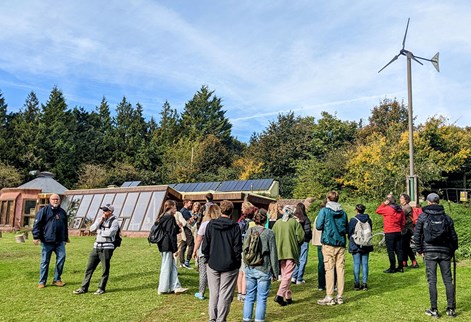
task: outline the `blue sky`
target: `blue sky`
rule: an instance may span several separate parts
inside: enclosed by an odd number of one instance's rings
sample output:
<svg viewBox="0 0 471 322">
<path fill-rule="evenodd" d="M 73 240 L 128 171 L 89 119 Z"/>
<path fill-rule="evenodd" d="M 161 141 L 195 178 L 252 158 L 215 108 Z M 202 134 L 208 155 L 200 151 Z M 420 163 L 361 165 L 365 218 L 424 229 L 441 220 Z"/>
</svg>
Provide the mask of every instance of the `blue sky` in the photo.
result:
<svg viewBox="0 0 471 322">
<path fill-rule="evenodd" d="M 434 115 L 443 115 L 452 123 L 462 126 L 470 125 L 471 80 L 471 1 L 301 1 L 206 1 L 154 1 L 150 0 L 120 1 L 79 0 L 74 1 L 19 0 L 0 2 L 0 88 L 11 112 L 22 108 L 28 92 L 35 91 L 41 103 L 45 103 L 54 85 L 62 90 L 70 107 L 82 106 L 91 112 L 106 97 L 113 111 L 124 95 L 134 105 L 139 102 L 143 105 L 145 118 L 156 117 L 166 99 L 179 112 L 204 83 L 222 99 L 226 115 L 233 125 L 233 135 L 246 142 L 253 132 L 260 132 L 281 113 L 292 111 L 299 115 L 310 115 L 318 118 L 323 110 L 335 114 L 342 120 L 367 120 L 371 110 L 385 97 L 407 101 L 406 60 L 404 55 L 378 75 L 378 71 L 401 49 L 407 18 L 411 17 L 406 48 L 418 56 L 429 58 L 440 51 L 440 74 L 427 62 L 422 66 L 414 62 L 412 68 L 414 113 L 419 123 Z"/>
</svg>

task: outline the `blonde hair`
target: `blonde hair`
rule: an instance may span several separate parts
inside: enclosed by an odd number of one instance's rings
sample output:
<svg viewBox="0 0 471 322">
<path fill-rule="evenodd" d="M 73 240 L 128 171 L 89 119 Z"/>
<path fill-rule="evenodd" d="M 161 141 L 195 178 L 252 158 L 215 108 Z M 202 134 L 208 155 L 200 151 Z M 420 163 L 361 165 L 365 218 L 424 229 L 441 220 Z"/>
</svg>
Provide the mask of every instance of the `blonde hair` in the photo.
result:
<svg viewBox="0 0 471 322">
<path fill-rule="evenodd" d="M 271 202 L 268 207 L 268 211 L 269 219 L 272 220 L 276 220 L 278 217 L 278 206 L 276 202 Z"/>
<path fill-rule="evenodd" d="M 206 211 L 205 215 L 202 221 L 203 222 L 218 218 L 222 215 L 220 207 L 216 204 L 211 204 Z"/>
<path fill-rule="evenodd" d="M 201 203 L 197 202 L 194 202 L 192 207 L 192 211 L 197 207 L 198 207 L 197 210 L 198 208 L 197 212 L 198 210 L 198 213 L 201 207 Z"/>
</svg>

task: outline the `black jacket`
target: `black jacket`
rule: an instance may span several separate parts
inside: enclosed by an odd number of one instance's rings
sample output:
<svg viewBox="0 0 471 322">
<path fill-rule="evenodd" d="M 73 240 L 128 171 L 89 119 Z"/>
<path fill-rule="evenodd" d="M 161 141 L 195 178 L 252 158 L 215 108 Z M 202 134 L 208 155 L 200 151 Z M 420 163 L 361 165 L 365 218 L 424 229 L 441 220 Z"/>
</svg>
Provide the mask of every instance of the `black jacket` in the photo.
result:
<svg viewBox="0 0 471 322">
<path fill-rule="evenodd" d="M 223 217 L 209 221 L 203 240 L 202 252 L 210 268 L 219 272 L 225 272 L 234 270 L 240 268 L 241 262 L 242 243 L 241 232 L 238 224 L 229 218 Z"/>
<path fill-rule="evenodd" d="M 176 218 L 172 215 L 167 213 L 162 216 L 159 221 L 161 226 L 165 233 L 165 235 L 161 242 L 157 244 L 160 252 L 170 252 L 174 253 L 178 250 L 177 245 L 177 236 L 180 231 L 180 229 L 176 222 Z"/>
<path fill-rule="evenodd" d="M 421 254 L 424 253 L 432 252 L 449 254 L 453 254 L 456 249 L 458 249 L 458 238 L 456 232 L 454 228 L 454 222 L 449 216 L 445 214 L 444 207 L 441 205 L 436 204 L 432 204 L 422 208 L 423 212 L 419 217 L 417 221 L 416 226 L 415 232 L 413 237 L 417 248 L 417 252 Z M 444 241 L 439 243 L 431 244 L 425 242 L 424 237 L 424 224 L 426 220 L 427 216 L 439 216 L 441 215 L 445 215 L 448 227 L 449 234 L 448 239 Z"/>
<path fill-rule="evenodd" d="M 41 242 L 46 243 L 58 243 L 68 241 L 68 230 L 67 215 L 65 211 L 59 207 L 54 210 L 50 204 L 40 209 L 38 213 L 37 213 L 32 231 L 33 238 L 41 240 Z"/>
</svg>

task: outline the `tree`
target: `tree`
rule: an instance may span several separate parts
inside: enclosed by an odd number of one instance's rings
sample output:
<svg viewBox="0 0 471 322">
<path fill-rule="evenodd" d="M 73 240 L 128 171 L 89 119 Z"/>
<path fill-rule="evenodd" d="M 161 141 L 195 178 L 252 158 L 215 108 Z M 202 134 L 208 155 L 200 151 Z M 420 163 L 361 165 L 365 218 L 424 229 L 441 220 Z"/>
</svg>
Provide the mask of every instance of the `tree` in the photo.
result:
<svg viewBox="0 0 471 322">
<path fill-rule="evenodd" d="M 102 188 L 106 186 L 108 182 L 110 174 L 109 175 L 109 170 L 105 167 L 101 165 L 93 164 L 83 164 L 80 168 L 79 174 L 80 173 L 77 185 L 77 189 L 87 189 Z"/>
<path fill-rule="evenodd" d="M 15 187 L 21 184 L 23 178 L 19 171 L 17 169 L 2 162 L 0 162 L 0 189 L 6 188 Z"/>
<path fill-rule="evenodd" d="M 8 155 L 7 151 L 9 150 L 8 143 L 9 143 L 8 136 L 8 132 L 7 125 L 8 127 L 7 110 L 7 105 L 3 96 L 3 94 L 0 90 L 0 151 L 2 151 L 1 158 L 0 160 L 8 161 Z"/>
</svg>

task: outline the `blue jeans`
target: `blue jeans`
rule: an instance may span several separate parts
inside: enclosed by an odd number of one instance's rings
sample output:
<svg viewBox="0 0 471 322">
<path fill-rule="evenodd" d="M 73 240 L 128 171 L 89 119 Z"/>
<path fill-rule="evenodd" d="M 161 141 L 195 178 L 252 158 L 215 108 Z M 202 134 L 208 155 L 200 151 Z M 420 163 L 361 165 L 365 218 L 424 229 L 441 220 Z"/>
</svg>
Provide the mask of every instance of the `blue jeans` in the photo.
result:
<svg viewBox="0 0 471 322">
<path fill-rule="evenodd" d="M 299 263 L 296 267 L 291 277 L 298 281 L 302 281 L 304 280 L 303 275 L 304 277 L 304 273 L 307 262 L 308 255 L 309 243 L 308 242 L 304 242 L 301 246 L 300 248 L 300 252 Z"/>
<path fill-rule="evenodd" d="M 244 303 L 243 314 L 243 321 L 252 321 L 253 309 L 255 301 L 257 302 L 255 314 L 255 321 L 265 321 L 266 306 L 267 298 L 269 294 L 271 282 L 271 274 L 267 274 L 255 268 L 246 267 L 245 271 L 246 285 L 246 295 Z"/>
<path fill-rule="evenodd" d="M 359 285 L 360 281 L 360 265 L 362 268 L 362 283 L 366 285 L 368 278 L 368 265 L 369 253 L 355 253 L 351 255 L 353 255 L 354 269 L 354 283 Z"/>
<path fill-rule="evenodd" d="M 49 265 L 52 253 L 53 251 L 56 255 L 56 264 L 54 273 L 54 277 L 53 281 L 60 281 L 66 257 L 65 242 L 61 242 L 59 243 L 42 243 L 42 251 L 40 267 L 40 275 L 39 284 L 46 284 L 48 276 Z"/>
<path fill-rule="evenodd" d="M 169 251 L 170 252 L 161 252 L 162 259 L 161 264 L 160 275 L 159 279 L 158 290 L 159 294 L 164 293 L 173 292 L 177 288 L 181 287 L 178 277 L 178 273 L 174 258 L 173 253 Z"/>
</svg>

